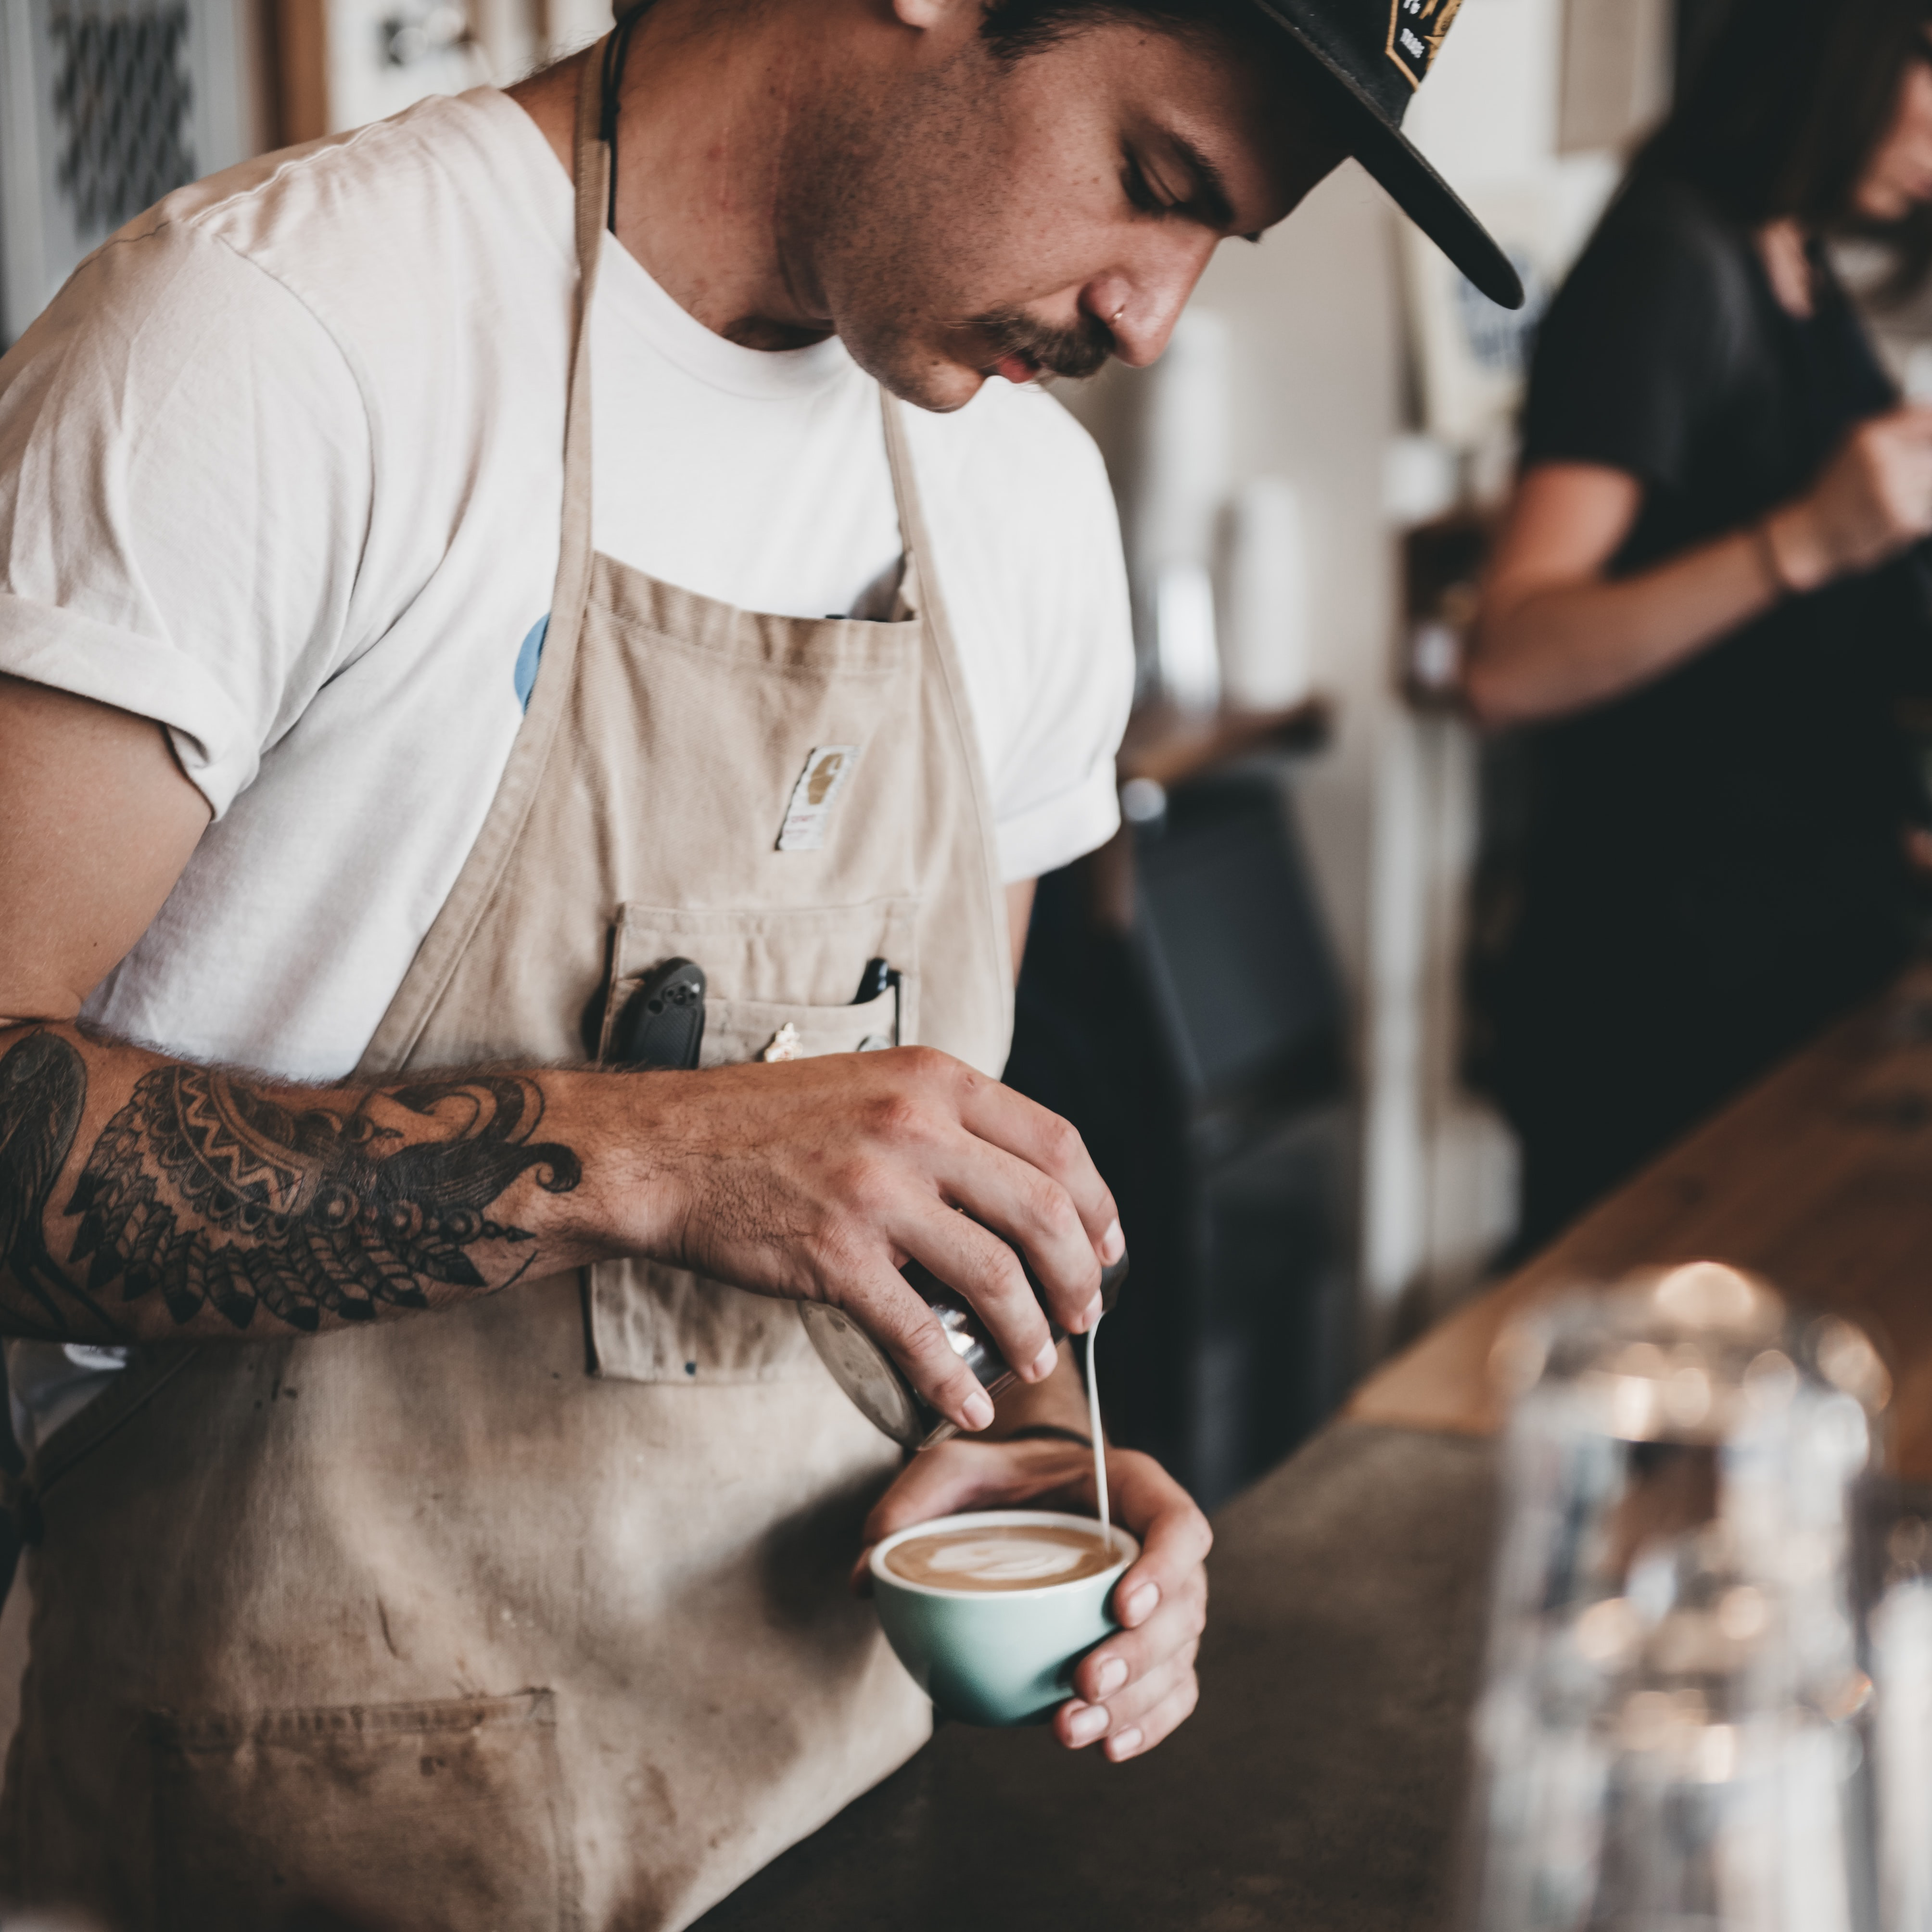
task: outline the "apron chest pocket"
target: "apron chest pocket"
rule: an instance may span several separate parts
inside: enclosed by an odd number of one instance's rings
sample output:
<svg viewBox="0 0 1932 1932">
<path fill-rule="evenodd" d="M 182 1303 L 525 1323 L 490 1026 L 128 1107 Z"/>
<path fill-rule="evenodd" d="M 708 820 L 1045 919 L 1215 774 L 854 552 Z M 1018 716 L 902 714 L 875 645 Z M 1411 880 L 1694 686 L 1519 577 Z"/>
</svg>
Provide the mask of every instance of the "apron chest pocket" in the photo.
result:
<svg viewBox="0 0 1932 1932">
<path fill-rule="evenodd" d="M 856 906 L 738 913 L 665 909 L 627 903 L 618 910 L 599 1039 L 599 1059 L 608 1059 L 616 1019 L 647 975 L 668 958 L 688 957 L 704 968 L 708 987 L 700 1065 L 707 1067 L 773 1058 L 802 1058 L 848 1052 L 916 1040 L 916 901 L 890 898 Z M 628 1259 L 597 1263 L 585 1271 L 587 1355 L 592 1373 L 609 1378 L 650 1383 L 750 1383 L 824 1374 L 793 1304 L 650 1261 Z M 898 986 L 867 1001 L 854 1002 L 868 962 L 880 958 L 898 971 Z"/>
</svg>

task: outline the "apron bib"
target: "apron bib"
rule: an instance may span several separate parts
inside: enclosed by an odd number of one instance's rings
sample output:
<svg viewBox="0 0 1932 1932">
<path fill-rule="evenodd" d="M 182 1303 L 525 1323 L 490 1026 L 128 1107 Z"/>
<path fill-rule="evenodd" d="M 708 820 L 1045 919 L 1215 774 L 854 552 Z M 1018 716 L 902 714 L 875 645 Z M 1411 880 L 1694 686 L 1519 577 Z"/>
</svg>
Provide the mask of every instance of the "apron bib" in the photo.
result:
<svg viewBox="0 0 1932 1932">
<path fill-rule="evenodd" d="M 155 1348 L 49 1444 L 31 1476 L 43 1532 L 30 1556 L 32 1648 L 0 1824 L 0 1895 L 82 1902 L 122 1926 L 263 1930 L 303 1899 L 410 1931 L 679 1927 L 910 1756 L 928 1733 L 929 1711 L 844 1583 L 864 1515 L 900 1461 L 820 1366 L 790 1304 L 633 1262 L 514 1287 L 430 1318 L 272 1343 Z M 904 974 L 898 1028 L 997 1076 L 1012 1022 L 1006 928 L 984 782 L 896 405 L 884 406 L 906 559 L 896 619 L 804 620 L 736 610 L 592 552 L 589 322 L 609 179 L 590 58 L 576 136 L 578 316 L 567 409 L 562 548 L 552 617 L 530 706 L 482 832 L 357 1070 L 375 1078 L 483 1060 L 584 1063 L 642 976 L 674 954 L 697 959 L 709 976 L 706 1060 L 758 1058 L 784 1028 L 800 1052 L 841 1052 L 892 1028 L 893 998 L 851 1005 L 868 961 L 883 956 Z"/>
</svg>

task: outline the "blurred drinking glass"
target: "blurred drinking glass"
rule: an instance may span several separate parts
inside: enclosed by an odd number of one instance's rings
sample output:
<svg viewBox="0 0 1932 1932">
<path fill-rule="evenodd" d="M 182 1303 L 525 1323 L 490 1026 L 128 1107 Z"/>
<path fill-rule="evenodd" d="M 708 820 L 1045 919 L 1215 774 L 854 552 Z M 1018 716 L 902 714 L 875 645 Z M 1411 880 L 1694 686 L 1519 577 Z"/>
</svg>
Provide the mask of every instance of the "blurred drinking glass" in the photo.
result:
<svg viewBox="0 0 1932 1932">
<path fill-rule="evenodd" d="M 1484 1687 L 1478 1709 L 1471 1922 L 1484 1932 L 1864 1932 L 1875 1923 L 1876 1874 L 1862 1735 L 1870 1685 L 1863 1671 L 1852 1553 L 1855 1484 L 1868 1466 L 1888 1380 L 1869 1340 L 1841 1319 L 1796 1319 L 1771 1290 L 1730 1268 L 1701 1262 L 1560 1304 L 1505 1334 L 1498 1359 L 1516 1398 L 1503 1443 L 1502 1516 Z"/>
</svg>

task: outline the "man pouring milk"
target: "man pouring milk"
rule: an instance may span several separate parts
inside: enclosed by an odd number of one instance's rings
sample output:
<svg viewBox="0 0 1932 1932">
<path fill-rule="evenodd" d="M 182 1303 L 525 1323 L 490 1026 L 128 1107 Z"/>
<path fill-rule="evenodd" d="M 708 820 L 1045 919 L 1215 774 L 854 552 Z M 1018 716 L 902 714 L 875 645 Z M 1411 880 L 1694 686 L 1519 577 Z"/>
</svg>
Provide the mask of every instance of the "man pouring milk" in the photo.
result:
<svg viewBox="0 0 1932 1932">
<path fill-rule="evenodd" d="M 949 1511 L 1091 1496 L 1078 1380 L 1048 1328 L 1084 1333 L 1124 1239 L 1116 1205 L 1070 1127 L 999 1084 L 1034 878 L 1106 838 L 1132 670 L 1118 538 L 1096 452 L 1036 380 L 1154 359 L 1216 244 L 1259 235 L 1354 153 L 1490 293 L 1514 298 L 1508 266 L 1396 130 L 1456 0 L 653 0 L 603 43 L 506 92 L 484 88 L 181 190 L 97 250 L 0 365 L 0 1290 L 22 1447 L 33 1646 L 0 1828 L 0 1896 L 83 1907 L 112 1924 L 272 1925 L 305 1901 L 395 1924 L 677 1928 L 918 1748 L 929 1713 L 846 1580 L 866 1543 Z M 1118 1762 L 1155 1747 L 1192 1708 L 1209 1532 L 1186 1496 L 1147 1458 L 1112 1454 L 1115 1508 L 1143 1545 L 1054 1733 Z M 846 1401 L 787 1303 L 829 1303 L 881 1342 L 961 1438 L 908 1462 Z M 628 1004 L 674 959 L 703 968 L 704 1065 L 643 1071 L 613 1064 Z M 966 1297 L 1022 1382 L 998 1414 L 898 1270 L 916 1260 Z M 873 968 L 897 974 L 883 1051 Z"/>
</svg>

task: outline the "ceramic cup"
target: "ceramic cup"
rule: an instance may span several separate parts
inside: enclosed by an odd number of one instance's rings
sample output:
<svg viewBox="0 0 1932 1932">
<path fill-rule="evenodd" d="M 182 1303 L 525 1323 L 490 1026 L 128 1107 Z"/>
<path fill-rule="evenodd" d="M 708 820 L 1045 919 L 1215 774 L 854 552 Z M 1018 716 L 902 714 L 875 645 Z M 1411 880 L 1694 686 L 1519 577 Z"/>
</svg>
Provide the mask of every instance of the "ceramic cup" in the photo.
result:
<svg viewBox="0 0 1932 1932">
<path fill-rule="evenodd" d="M 884 1559 L 896 1546 L 911 1538 L 958 1528 L 987 1529 L 1037 1523 L 1069 1527 L 1098 1534 L 1099 1523 L 1092 1517 L 1036 1510 L 975 1511 L 920 1522 L 883 1539 L 868 1561 L 875 1600 L 886 1636 L 902 1663 L 943 1713 L 983 1726 L 1042 1722 L 1072 1693 L 1072 1671 L 1084 1653 L 1119 1627 L 1108 1607 L 1114 1586 L 1140 1552 L 1136 1538 L 1116 1525 L 1111 1532 L 1118 1561 L 1102 1571 L 1074 1580 L 1012 1591 L 970 1591 L 910 1582 L 887 1569 Z"/>
</svg>

